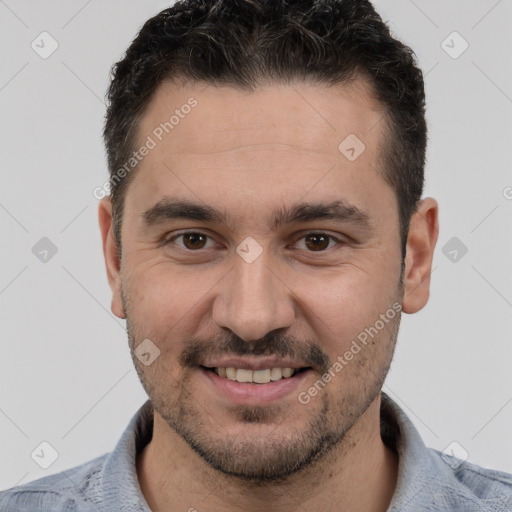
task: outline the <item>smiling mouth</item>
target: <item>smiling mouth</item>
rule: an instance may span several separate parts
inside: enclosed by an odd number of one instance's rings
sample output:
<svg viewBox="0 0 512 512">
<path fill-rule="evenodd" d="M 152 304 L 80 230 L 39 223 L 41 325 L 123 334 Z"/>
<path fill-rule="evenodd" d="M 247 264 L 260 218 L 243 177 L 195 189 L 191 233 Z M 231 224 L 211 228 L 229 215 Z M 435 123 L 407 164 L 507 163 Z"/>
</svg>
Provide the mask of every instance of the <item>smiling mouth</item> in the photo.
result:
<svg viewBox="0 0 512 512">
<path fill-rule="evenodd" d="M 242 383 L 265 384 L 291 378 L 297 374 L 311 369 L 310 367 L 298 368 L 273 368 L 258 370 L 254 370 L 230 367 L 228 368 L 216 367 L 214 368 L 202 366 L 202 368 L 215 374 L 222 378 Z"/>
</svg>

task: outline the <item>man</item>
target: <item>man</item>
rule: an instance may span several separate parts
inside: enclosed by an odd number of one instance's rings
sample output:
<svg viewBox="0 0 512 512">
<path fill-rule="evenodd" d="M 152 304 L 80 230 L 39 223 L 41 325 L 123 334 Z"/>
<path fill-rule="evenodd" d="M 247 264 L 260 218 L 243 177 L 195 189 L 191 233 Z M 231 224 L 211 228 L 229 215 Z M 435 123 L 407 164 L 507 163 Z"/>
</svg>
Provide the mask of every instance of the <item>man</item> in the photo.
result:
<svg viewBox="0 0 512 512">
<path fill-rule="evenodd" d="M 7 491 L 0 496 L 0 510 L 209 511 L 303 510 L 340 511 L 512 511 L 512 476 L 465 463 L 447 464 L 440 453 L 426 448 L 406 414 L 381 390 L 392 359 L 402 312 L 413 314 L 428 302 L 431 265 L 438 232 L 438 207 L 435 199 L 422 197 L 426 141 L 424 82 L 410 49 L 394 39 L 368 1 L 188 0 L 172 6 L 148 21 L 114 70 L 104 133 L 110 170 L 111 194 L 100 201 L 99 218 L 114 315 L 126 319 L 132 358 L 149 399 L 134 417 L 113 452 L 70 470 Z"/>
</svg>

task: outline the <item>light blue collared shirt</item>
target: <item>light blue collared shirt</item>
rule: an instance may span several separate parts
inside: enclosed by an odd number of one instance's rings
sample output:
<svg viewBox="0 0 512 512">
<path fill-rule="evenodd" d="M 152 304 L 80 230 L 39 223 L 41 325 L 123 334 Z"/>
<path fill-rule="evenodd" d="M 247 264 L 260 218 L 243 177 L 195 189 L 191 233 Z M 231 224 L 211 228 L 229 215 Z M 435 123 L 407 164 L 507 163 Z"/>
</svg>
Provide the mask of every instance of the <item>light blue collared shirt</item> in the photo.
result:
<svg viewBox="0 0 512 512">
<path fill-rule="evenodd" d="M 402 409 L 386 394 L 382 392 L 381 421 L 382 436 L 387 445 L 399 454 L 399 470 L 397 487 L 388 512 L 512 512 L 512 475 L 479 467 L 470 463 L 451 458 L 425 446 L 417 431 Z M 99 457 L 74 468 L 4 491 L 0 493 L 0 512 L 151 512 L 140 489 L 136 469 L 136 456 L 151 439 L 153 416 L 149 399 L 135 414 L 112 452 Z"/>
</svg>

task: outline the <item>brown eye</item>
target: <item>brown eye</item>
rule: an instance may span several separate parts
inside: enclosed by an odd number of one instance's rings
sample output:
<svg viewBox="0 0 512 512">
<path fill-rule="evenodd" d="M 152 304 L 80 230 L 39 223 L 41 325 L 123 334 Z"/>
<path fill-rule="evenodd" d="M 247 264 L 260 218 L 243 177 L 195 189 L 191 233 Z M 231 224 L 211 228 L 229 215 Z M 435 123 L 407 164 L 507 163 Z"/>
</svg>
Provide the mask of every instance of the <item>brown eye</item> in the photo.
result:
<svg viewBox="0 0 512 512">
<path fill-rule="evenodd" d="M 305 243 L 308 249 L 315 251 L 321 251 L 326 249 L 329 245 L 330 237 L 323 234 L 310 234 L 305 237 Z"/>
<path fill-rule="evenodd" d="M 340 249 L 344 244 L 344 240 L 323 232 L 309 232 L 298 239 L 295 243 L 294 248 L 297 249 L 308 252 L 321 252 L 330 253 L 331 249 L 336 249 L 338 245 Z"/>
<path fill-rule="evenodd" d="M 168 239 L 165 243 L 165 245 L 169 245 L 174 244 L 185 250 L 192 251 L 197 251 L 203 249 L 210 249 L 214 247 L 215 243 L 208 235 L 198 232 L 189 231 L 174 236 Z"/>
<path fill-rule="evenodd" d="M 183 243 L 186 248 L 191 250 L 198 249 L 202 249 L 204 246 L 208 237 L 200 233 L 188 233 L 181 235 L 183 238 Z"/>
</svg>

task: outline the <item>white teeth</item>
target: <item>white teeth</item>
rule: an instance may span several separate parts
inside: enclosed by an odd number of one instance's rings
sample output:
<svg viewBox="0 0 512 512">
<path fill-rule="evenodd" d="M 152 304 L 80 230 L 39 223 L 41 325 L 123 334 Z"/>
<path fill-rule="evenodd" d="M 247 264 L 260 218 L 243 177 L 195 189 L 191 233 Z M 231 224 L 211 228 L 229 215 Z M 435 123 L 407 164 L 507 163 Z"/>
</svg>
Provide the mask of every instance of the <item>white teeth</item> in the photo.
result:
<svg viewBox="0 0 512 512">
<path fill-rule="evenodd" d="M 215 368 L 215 372 L 221 377 L 243 383 L 255 383 L 264 384 L 273 381 L 277 381 L 283 378 L 289 378 L 294 374 L 296 370 L 292 368 L 276 368 L 253 371 L 248 369 L 237 369 L 232 367 L 224 368 Z"/>
<path fill-rule="evenodd" d="M 291 368 L 285 368 L 283 369 L 282 370 L 282 374 L 283 378 L 287 378 L 292 376 L 294 372 L 295 371 Z"/>
<path fill-rule="evenodd" d="M 237 369 L 236 372 L 236 379 L 238 382 L 242 382 L 246 383 L 248 382 L 252 382 L 253 378 L 252 376 L 253 372 L 253 371 L 245 369 Z"/>
<path fill-rule="evenodd" d="M 253 382 L 260 383 L 266 383 L 270 382 L 270 370 L 268 369 L 266 370 L 260 370 L 252 372 L 253 373 L 252 378 Z"/>
<path fill-rule="evenodd" d="M 282 372 L 281 368 L 272 368 L 270 371 L 270 377 L 272 381 L 276 381 L 281 379 L 282 377 Z"/>
</svg>

